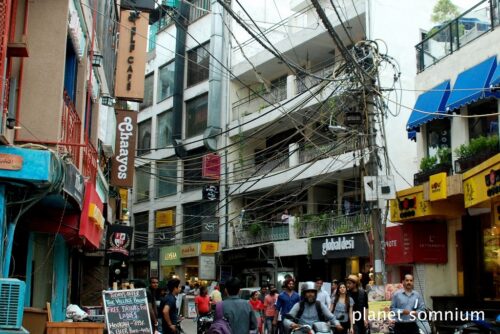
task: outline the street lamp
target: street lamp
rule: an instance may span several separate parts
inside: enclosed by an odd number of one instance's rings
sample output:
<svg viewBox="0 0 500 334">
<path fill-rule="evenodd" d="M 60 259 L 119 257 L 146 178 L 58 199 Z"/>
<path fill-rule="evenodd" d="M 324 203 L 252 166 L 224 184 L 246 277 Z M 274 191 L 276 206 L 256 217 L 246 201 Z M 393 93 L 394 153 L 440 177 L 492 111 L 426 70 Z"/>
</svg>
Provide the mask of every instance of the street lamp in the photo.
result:
<svg viewBox="0 0 500 334">
<path fill-rule="evenodd" d="M 104 58 L 101 54 L 97 53 L 94 53 L 92 59 L 92 66 L 95 67 L 101 67 L 103 63 Z"/>
<path fill-rule="evenodd" d="M 113 107 L 115 103 L 115 98 L 107 95 L 101 97 L 101 103 L 106 106 Z"/>
</svg>

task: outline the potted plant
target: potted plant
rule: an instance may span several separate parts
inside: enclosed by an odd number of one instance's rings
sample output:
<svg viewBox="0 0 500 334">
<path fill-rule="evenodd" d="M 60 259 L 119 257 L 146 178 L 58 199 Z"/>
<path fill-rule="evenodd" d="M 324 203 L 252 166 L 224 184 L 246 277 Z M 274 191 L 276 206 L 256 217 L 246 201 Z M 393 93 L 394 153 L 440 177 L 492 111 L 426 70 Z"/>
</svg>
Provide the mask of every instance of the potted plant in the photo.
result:
<svg viewBox="0 0 500 334">
<path fill-rule="evenodd" d="M 415 186 L 423 183 L 427 181 L 430 175 L 442 172 L 450 173 L 451 167 L 451 152 L 450 148 L 446 147 L 440 147 L 435 156 L 426 157 L 422 158 L 420 164 L 420 171 L 414 175 L 414 184 Z"/>
<path fill-rule="evenodd" d="M 249 234 L 254 238 L 260 235 L 262 231 L 262 225 L 259 223 L 261 222 L 253 222 L 253 223 L 249 225 L 248 230 Z"/>
<path fill-rule="evenodd" d="M 482 136 L 470 140 L 469 144 L 463 144 L 454 150 L 457 157 L 455 168 L 456 171 L 461 173 L 479 164 L 499 152 L 499 139 L 497 135 L 492 136 Z"/>
</svg>

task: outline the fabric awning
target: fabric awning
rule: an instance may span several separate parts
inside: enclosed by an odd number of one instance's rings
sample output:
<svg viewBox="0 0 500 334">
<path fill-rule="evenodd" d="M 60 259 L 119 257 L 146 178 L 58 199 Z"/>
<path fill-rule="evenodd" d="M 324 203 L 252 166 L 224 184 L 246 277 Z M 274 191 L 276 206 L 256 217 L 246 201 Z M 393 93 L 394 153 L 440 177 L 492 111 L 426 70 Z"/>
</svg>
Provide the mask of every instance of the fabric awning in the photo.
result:
<svg viewBox="0 0 500 334">
<path fill-rule="evenodd" d="M 408 139 L 409 139 L 416 142 L 417 131 L 415 130 L 411 130 L 413 131 L 408 131 Z"/>
<path fill-rule="evenodd" d="M 413 110 L 407 123 L 407 131 L 417 130 L 419 126 L 436 118 L 441 118 L 440 114 L 446 113 L 445 108 L 446 103 L 450 94 L 450 81 L 446 80 L 433 88 L 425 92 L 418 97 Z"/>
<path fill-rule="evenodd" d="M 490 87 L 492 88 L 498 86 L 500 86 L 500 64 L 497 64 L 496 70 L 495 71 L 493 75 L 490 83 Z"/>
<path fill-rule="evenodd" d="M 477 101 L 487 96 L 487 92 L 489 89 L 491 78 L 497 66 L 496 56 L 493 56 L 478 64 L 460 73 L 456 80 L 446 106 L 446 111 L 452 111 L 466 105 Z"/>
</svg>

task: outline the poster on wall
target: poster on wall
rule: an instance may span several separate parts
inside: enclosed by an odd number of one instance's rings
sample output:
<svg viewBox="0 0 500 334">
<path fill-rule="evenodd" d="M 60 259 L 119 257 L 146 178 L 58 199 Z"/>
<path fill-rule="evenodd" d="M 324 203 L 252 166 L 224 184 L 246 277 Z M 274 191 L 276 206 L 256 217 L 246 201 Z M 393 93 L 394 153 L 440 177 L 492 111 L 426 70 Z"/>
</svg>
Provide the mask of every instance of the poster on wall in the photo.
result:
<svg viewBox="0 0 500 334">
<path fill-rule="evenodd" d="M 199 278 L 205 280 L 215 280 L 216 278 L 216 271 L 215 256 L 211 255 L 201 255 L 203 256 L 199 256 Z"/>
</svg>

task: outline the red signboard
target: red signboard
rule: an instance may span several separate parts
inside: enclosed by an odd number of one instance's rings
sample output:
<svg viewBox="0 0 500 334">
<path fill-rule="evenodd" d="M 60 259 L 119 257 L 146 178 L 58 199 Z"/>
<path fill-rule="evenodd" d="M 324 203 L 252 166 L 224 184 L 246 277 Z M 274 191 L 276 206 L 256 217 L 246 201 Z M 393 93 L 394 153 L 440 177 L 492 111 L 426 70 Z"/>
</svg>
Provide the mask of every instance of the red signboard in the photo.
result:
<svg viewBox="0 0 500 334">
<path fill-rule="evenodd" d="M 202 161 L 202 177 L 215 180 L 220 180 L 221 160 L 220 156 L 214 153 L 210 153 L 203 156 Z"/>
<path fill-rule="evenodd" d="M 406 224 L 386 228 L 385 244 L 386 254 L 386 264 L 392 265 L 397 264 L 422 263 L 447 263 L 447 226 L 443 223 L 413 223 L 415 224 L 406 223 Z"/>
<path fill-rule="evenodd" d="M 86 182 L 84 201 L 80 221 L 79 237 L 87 239 L 85 243 L 86 248 L 99 248 L 100 242 L 102 240 L 103 232 L 102 220 L 103 204 L 97 193 L 94 185 L 90 182 Z"/>
</svg>

